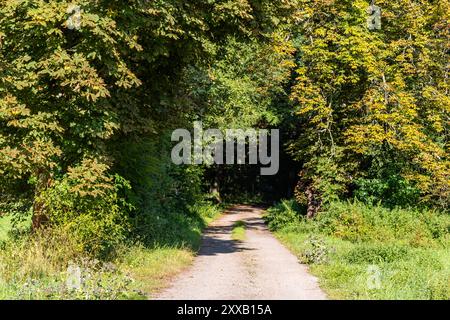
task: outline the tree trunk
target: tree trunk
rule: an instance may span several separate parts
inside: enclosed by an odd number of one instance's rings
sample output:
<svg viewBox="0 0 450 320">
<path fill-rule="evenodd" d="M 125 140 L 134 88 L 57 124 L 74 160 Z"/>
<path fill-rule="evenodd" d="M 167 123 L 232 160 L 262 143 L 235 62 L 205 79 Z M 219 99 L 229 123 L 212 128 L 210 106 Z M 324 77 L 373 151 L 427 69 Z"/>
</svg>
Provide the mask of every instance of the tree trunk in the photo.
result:
<svg viewBox="0 0 450 320">
<path fill-rule="evenodd" d="M 37 179 L 35 190 L 34 200 L 33 207 L 32 224 L 32 228 L 34 231 L 39 229 L 43 227 L 49 219 L 45 212 L 45 204 L 41 196 L 42 192 L 46 190 L 51 184 L 51 178 L 47 171 L 41 169 L 37 171 L 36 175 Z"/>
<path fill-rule="evenodd" d="M 214 174 L 212 184 L 210 189 L 211 193 L 215 195 L 216 197 L 216 201 L 220 204 L 222 203 L 221 194 L 220 195 L 221 189 L 221 181 L 223 173 L 220 165 L 219 164 L 214 172 Z"/>
<path fill-rule="evenodd" d="M 320 201 L 318 196 L 314 189 L 310 184 L 306 189 L 305 193 L 307 197 L 307 218 L 312 219 L 310 218 L 314 218 L 317 214 L 319 210 L 321 205 L 321 201 Z"/>
</svg>

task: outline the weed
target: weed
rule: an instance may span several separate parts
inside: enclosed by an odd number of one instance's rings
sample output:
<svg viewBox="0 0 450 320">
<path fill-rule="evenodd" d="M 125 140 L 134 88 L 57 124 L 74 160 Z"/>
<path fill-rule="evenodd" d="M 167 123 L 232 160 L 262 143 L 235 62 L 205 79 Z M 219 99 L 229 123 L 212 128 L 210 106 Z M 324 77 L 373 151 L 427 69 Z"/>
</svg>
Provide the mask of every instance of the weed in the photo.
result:
<svg viewBox="0 0 450 320">
<path fill-rule="evenodd" d="M 311 235 L 305 242 L 306 246 L 301 256 L 301 262 L 308 264 L 322 264 L 327 263 L 329 254 L 331 249 L 326 245 L 324 240 L 315 236 Z"/>
</svg>

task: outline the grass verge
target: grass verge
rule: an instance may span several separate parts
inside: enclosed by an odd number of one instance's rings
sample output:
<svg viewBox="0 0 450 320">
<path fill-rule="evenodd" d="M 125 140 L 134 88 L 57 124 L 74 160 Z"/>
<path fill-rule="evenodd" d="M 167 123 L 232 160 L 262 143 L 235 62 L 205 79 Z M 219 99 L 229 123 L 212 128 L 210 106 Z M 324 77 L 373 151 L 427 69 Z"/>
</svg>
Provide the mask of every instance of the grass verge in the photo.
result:
<svg viewBox="0 0 450 320">
<path fill-rule="evenodd" d="M 237 221 L 234 225 L 232 231 L 231 238 L 236 241 L 244 241 L 246 238 L 245 223 L 242 221 Z"/>
<path fill-rule="evenodd" d="M 311 273 L 318 277 L 321 285 L 331 299 L 388 299 L 405 300 L 409 299 L 432 300 L 450 300 L 450 260 L 449 241 L 449 215 L 429 211 L 391 210 L 375 206 L 370 207 L 360 203 L 335 203 L 325 212 L 312 221 L 300 217 L 292 218 L 292 205 L 286 202 L 269 211 L 268 222 L 276 222 L 275 235 L 298 257 L 301 262 L 309 265 Z M 289 210 L 282 208 L 288 206 Z"/>
<path fill-rule="evenodd" d="M 91 300 L 142 299 L 151 298 L 157 291 L 165 286 L 171 278 L 191 264 L 200 243 L 202 228 L 221 214 L 218 207 L 203 203 L 192 210 L 196 217 L 181 221 L 176 219 L 171 222 L 172 226 L 168 230 L 173 229 L 177 230 L 177 239 L 168 238 L 163 241 L 146 244 L 144 242 L 124 243 L 114 249 L 114 253 L 107 261 L 99 261 L 91 257 L 85 256 L 62 230 L 55 229 L 42 231 L 34 234 L 12 238 L 8 236 L 9 221 L 0 218 L 3 240 L 0 247 L 0 299 L 87 299 Z"/>
<path fill-rule="evenodd" d="M 140 245 L 135 245 L 125 249 L 125 253 L 120 255 L 120 259 L 116 262 L 122 270 L 130 275 L 134 280 L 133 289 L 145 297 L 150 298 L 155 295 L 158 291 L 166 286 L 169 280 L 192 264 L 200 244 L 202 230 L 202 226 L 206 226 L 221 215 L 221 211 L 216 207 L 207 205 L 198 209 L 202 220 L 202 224 L 191 228 L 189 233 L 182 237 L 186 241 L 181 245 L 174 246 L 166 245 L 161 246 L 157 245 L 150 248 Z"/>
</svg>

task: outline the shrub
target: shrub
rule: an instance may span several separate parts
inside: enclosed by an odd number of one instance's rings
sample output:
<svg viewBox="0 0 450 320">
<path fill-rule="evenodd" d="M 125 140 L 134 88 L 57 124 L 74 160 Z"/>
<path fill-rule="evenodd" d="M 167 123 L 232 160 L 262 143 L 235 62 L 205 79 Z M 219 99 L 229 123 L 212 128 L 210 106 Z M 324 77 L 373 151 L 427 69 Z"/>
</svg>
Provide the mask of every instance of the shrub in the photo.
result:
<svg viewBox="0 0 450 320">
<path fill-rule="evenodd" d="M 265 220 L 268 224 L 270 230 L 277 230 L 285 226 L 290 224 L 294 224 L 300 221 L 300 216 L 303 211 L 301 206 L 299 206 L 295 200 L 282 200 L 281 202 L 272 207 L 267 210 L 267 214 L 265 216 Z"/>
<path fill-rule="evenodd" d="M 106 254 L 114 245 L 123 241 L 127 230 L 127 221 L 126 210 L 131 208 L 119 196 L 120 191 L 129 187 L 128 183 L 119 176 L 109 177 L 106 173 L 108 167 L 94 160 L 86 159 L 79 167 L 70 168 L 67 175 L 43 192 L 40 196 L 45 204 L 47 214 L 51 225 L 60 227 L 77 240 L 80 248 L 95 256 Z"/>
<path fill-rule="evenodd" d="M 417 204 L 419 201 L 420 191 L 416 188 L 408 181 L 397 174 L 390 174 L 387 178 L 381 179 L 357 179 L 356 184 L 357 188 L 354 192 L 355 197 L 364 202 L 370 204 L 374 204 L 380 201 L 386 206 L 392 208 L 396 206 L 409 207 L 412 203 Z"/>
<path fill-rule="evenodd" d="M 321 232 L 332 235 L 342 239 L 356 241 L 361 240 L 367 237 L 369 233 L 370 227 L 364 216 L 364 212 L 358 207 L 346 203 L 336 202 L 332 202 L 326 211 L 321 212 L 316 218 L 316 222 L 319 226 Z"/>
</svg>

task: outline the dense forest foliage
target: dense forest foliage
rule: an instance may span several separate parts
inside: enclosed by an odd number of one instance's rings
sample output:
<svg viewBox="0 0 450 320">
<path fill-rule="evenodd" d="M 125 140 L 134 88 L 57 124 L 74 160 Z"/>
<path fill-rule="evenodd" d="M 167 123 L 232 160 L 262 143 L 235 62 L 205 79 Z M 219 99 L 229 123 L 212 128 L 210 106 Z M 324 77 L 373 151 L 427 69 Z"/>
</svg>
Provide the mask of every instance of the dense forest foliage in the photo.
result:
<svg viewBox="0 0 450 320">
<path fill-rule="evenodd" d="M 170 145 L 170 129 L 192 126 L 190 120 L 203 116 L 208 101 L 208 116 L 219 121 L 219 116 L 234 117 L 234 113 L 245 115 L 253 124 L 264 111 L 251 110 L 260 101 L 267 105 L 270 90 L 283 80 L 275 79 L 279 71 L 273 73 L 259 63 L 259 73 L 242 88 L 236 76 L 244 78 L 246 70 L 225 70 L 224 64 L 234 63 L 232 56 L 247 55 L 243 64 L 248 69 L 252 53 L 267 58 L 274 69 L 283 58 L 281 53 L 272 52 L 272 37 L 276 26 L 292 7 L 291 2 L 243 1 L 186 3 L 182 1 L 133 1 L 126 3 L 118 1 L 82 1 L 78 3 L 81 9 L 79 29 L 69 28 L 71 1 L 2 1 L 1 14 L 1 152 L 2 206 L 6 211 L 31 212 L 35 229 L 44 224 L 70 226 L 93 251 L 113 241 L 120 241 L 130 218 L 136 218 L 134 225 L 142 226 L 147 220 L 171 210 L 181 210 L 200 196 L 201 169 L 173 168 L 167 155 Z M 246 43 L 247 48 L 241 49 L 239 43 Z M 222 106 L 227 107 L 228 112 L 222 113 Z"/>
<path fill-rule="evenodd" d="M 321 212 L 327 212 L 334 201 L 356 199 L 368 205 L 378 204 L 388 209 L 413 207 L 447 212 L 450 198 L 449 125 L 450 100 L 449 96 L 450 4 L 449 0 L 377 0 L 383 14 L 381 30 L 370 30 L 367 25 L 369 1 L 333 0 L 152 0 L 107 1 L 101 0 L 0 0 L 0 216 L 12 218 L 11 236 L 26 246 L 29 241 L 46 242 L 42 232 L 64 236 L 64 242 L 73 246 L 70 256 L 93 256 L 107 260 L 117 254 L 117 246 L 128 241 L 150 244 L 182 243 L 187 229 L 198 224 L 204 204 L 257 199 L 271 201 L 294 196 L 306 216 L 312 218 Z M 280 128 L 282 137 L 281 166 L 279 176 L 259 178 L 253 166 L 176 166 L 170 161 L 171 133 L 176 128 L 192 128 L 194 121 L 202 121 L 206 128 Z"/>
</svg>

